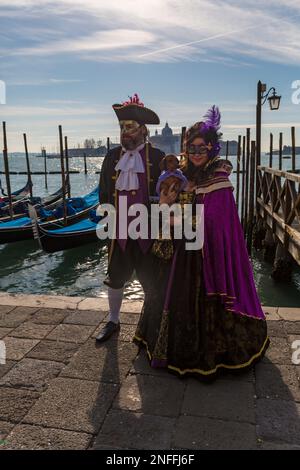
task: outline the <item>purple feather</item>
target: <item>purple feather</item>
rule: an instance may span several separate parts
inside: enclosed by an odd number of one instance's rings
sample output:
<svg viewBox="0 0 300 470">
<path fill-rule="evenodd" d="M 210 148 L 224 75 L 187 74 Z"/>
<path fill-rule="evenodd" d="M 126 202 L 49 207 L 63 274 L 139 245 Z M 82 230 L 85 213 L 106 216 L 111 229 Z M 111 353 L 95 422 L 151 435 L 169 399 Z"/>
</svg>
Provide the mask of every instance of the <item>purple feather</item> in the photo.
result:
<svg viewBox="0 0 300 470">
<path fill-rule="evenodd" d="M 220 128 L 221 115 L 218 107 L 214 105 L 205 113 L 204 118 L 205 120 L 201 127 L 201 131 L 206 131 L 210 129 L 214 129 L 212 130 L 218 131 Z"/>
</svg>

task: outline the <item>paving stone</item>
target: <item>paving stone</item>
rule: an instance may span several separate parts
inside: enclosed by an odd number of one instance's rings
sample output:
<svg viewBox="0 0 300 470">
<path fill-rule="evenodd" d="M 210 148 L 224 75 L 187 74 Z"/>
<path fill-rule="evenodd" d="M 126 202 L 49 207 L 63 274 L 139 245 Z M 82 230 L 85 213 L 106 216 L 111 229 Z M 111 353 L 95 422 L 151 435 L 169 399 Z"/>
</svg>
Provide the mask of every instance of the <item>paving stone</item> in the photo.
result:
<svg viewBox="0 0 300 470">
<path fill-rule="evenodd" d="M 124 301 L 122 306 L 120 333 L 101 345 L 93 340 L 107 319 L 107 299 L 63 298 L 56 297 L 4 295 L 0 291 L 0 303 L 8 299 L 6 305 L 0 305 L 0 339 L 4 338 L 7 349 L 7 363 L 0 366 L 0 438 L 9 441 L 1 449 L 86 449 L 93 445 L 93 449 L 249 449 L 300 450 L 300 365 L 292 363 L 292 342 L 300 339 L 300 309 L 273 308 L 265 307 L 271 345 L 262 361 L 250 370 L 240 374 L 227 373 L 211 384 L 204 384 L 194 379 L 179 380 L 163 369 L 151 369 L 144 349 L 140 350 L 132 342 L 143 302 Z M 47 299 L 52 303 L 46 309 Z"/>
<path fill-rule="evenodd" d="M 81 433 L 57 429 L 45 428 L 39 426 L 19 424 L 15 427 L 11 433 L 6 439 L 7 444 L 2 447 L 6 450 L 83 450 L 87 449 L 91 440 L 92 436 L 91 434 Z"/>
<path fill-rule="evenodd" d="M 119 340 L 119 341 L 123 341 L 132 342 L 136 330 L 136 326 L 134 325 L 125 324 L 121 324 L 121 328 L 119 332 L 116 332 L 110 339 L 110 341 Z M 100 325 L 93 334 L 92 337 L 95 338 L 99 333 L 103 327 L 105 323 L 101 324 Z"/>
<path fill-rule="evenodd" d="M 300 413 L 300 404 L 291 401 L 266 399 L 262 398 L 257 400 L 256 412 L 257 430 L 257 435 L 264 440 L 300 445 L 300 421 L 299 417 Z"/>
<path fill-rule="evenodd" d="M 57 362 L 53 362 L 34 359 L 25 358 L 21 361 L 0 380 L 0 386 L 9 386 L 17 388 L 25 388 L 40 392 L 44 391 L 48 386 L 50 381 L 59 374 L 63 365 Z"/>
<path fill-rule="evenodd" d="M 76 308 L 79 310 L 89 310 L 102 311 L 107 313 L 109 311 L 108 300 L 107 298 L 86 298 L 82 300 L 81 300 L 77 306 Z"/>
<path fill-rule="evenodd" d="M 114 402 L 113 407 L 115 408 L 139 412 L 146 414 L 175 417 L 179 415 L 184 394 L 185 384 L 174 377 L 169 377 L 165 378 L 142 375 L 132 375 L 127 377 L 121 386 L 119 393 Z"/>
<path fill-rule="evenodd" d="M 92 326 L 79 325 L 69 324 L 59 324 L 47 337 L 48 340 L 56 340 L 70 342 L 81 343 L 85 342 L 94 331 L 95 328 Z"/>
<path fill-rule="evenodd" d="M 288 335 L 287 334 L 284 327 L 284 321 L 282 320 L 271 320 L 267 322 L 268 335 L 271 337 L 285 337 Z"/>
<path fill-rule="evenodd" d="M 22 323 L 32 317 L 37 310 L 37 308 L 23 307 L 15 307 L 13 310 L 7 313 L 4 313 L 0 315 L 0 327 L 15 328 L 19 326 Z"/>
<path fill-rule="evenodd" d="M 64 342 L 53 340 L 41 340 L 27 355 L 27 357 L 46 360 L 59 362 L 68 363 L 70 359 L 80 347 L 79 343 Z"/>
<path fill-rule="evenodd" d="M 255 423 L 254 400 L 255 393 L 253 384 L 245 382 L 219 381 L 209 384 L 201 383 L 194 379 L 188 379 L 182 410 L 182 413 L 187 415 L 213 417 L 222 419 Z"/>
<path fill-rule="evenodd" d="M 234 372 L 229 370 L 230 369 L 225 369 L 222 371 L 222 375 L 219 376 L 218 380 L 228 380 L 237 382 L 241 381 L 242 382 L 247 382 L 254 383 L 255 379 L 254 369 L 254 365 L 253 367 L 246 370 L 241 369 Z"/>
<path fill-rule="evenodd" d="M 228 450 L 249 449 L 256 449 L 257 445 L 256 440 L 255 426 L 253 424 L 213 419 L 204 417 L 188 416 L 181 416 L 176 427 L 174 439 L 174 445 L 176 448 L 189 449 L 213 449 L 220 450 L 224 449 Z"/>
<path fill-rule="evenodd" d="M 15 425 L 12 423 L 11 423 L 4 421 L 0 421 L 0 446 L 1 446 L 2 446 L 1 441 L 6 439 L 7 435 L 8 435 Z M 3 447 L 1 447 L 0 448 L 1 449 Z"/>
<path fill-rule="evenodd" d="M 265 398 L 289 400 L 300 401 L 300 389 L 297 378 L 296 367 L 292 365 L 288 365 L 270 364 L 261 363 L 256 366 L 256 395 L 260 398 Z"/>
<path fill-rule="evenodd" d="M 295 445 L 291 444 L 274 443 L 274 442 L 263 441 L 259 446 L 259 449 L 264 450 L 300 450 L 300 446 Z"/>
<path fill-rule="evenodd" d="M 287 334 L 293 334 L 300 335 L 300 321 L 296 321 L 292 322 L 286 321 L 288 322 L 284 322 L 284 324 L 285 330 Z"/>
<path fill-rule="evenodd" d="M 13 331 L 13 328 L 10 328 L 0 327 L 0 339 L 4 338 L 7 335 L 12 331 Z"/>
<path fill-rule="evenodd" d="M 290 348 L 288 343 L 287 338 L 276 337 L 272 337 L 271 339 L 269 348 L 268 348 L 264 357 L 261 361 L 267 363 L 271 361 L 276 364 L 291 364 L 291 355 Z"/>
<path fill-rule="evenodd" d="M 286 321 L 300 321 L 300 308 L 287 308 L 283 307 L 282 309 L 281 306 L 278 310 L 278 314 L 280 317 L 281 318 Z"/>
<path fill-rule="evenodd" d="M 38 340 L 30 339 L 16 338 L 8 336 L 5 339 L 6 351 L 6 355 L 7 359 L 18 360 L 22 359 L 39 341 Z"/>
<path fill-rule="evenodd" d="M 265 314 L 267 321 L 272 320 L 279 320 L 280 318 L 278 314 L 278 307 L 265 307 L 263 306 L 262 308 Z"/>
<path fill-rule="evenodd" d="M 126 324 L 137 325 L 139 320 L 139 315 L 131 313 L 122 313 L 122 311 L 120 315 L 120 319 L 121 325 Z"/>
<path fill-rule="evenodd" d="M 111 410 L 107 416 L 99 434 L 96 439 L 93 448 L 94 449 L 102 448 L 107 445 L 113 447 L 128 449 L 149 449 L 153 450 L 158 449 L 171 449 L 171 438 L 175 423 L 175 418 L 162 417 L 120 410 Z"/>
<path fill-rule="evenodd" d="M 69 314 L 70 310 L 66 310 L 50 308 L 41 308 L 43 309 L 39 309 L 31 319 L 31 321 L 35 323 L 46 324 L 51 324 L 49 325 L 57 324 L 61 323 L 68 314 Z"/>
<path fill-rule="evenodd" d="M 12 311 L 15 307 L 16 306 L 6 305 L 8 306 L 4 305 L 0 305 L 0 317 L 3 314 L 5 314 Z"/>
<path fill-rule="evenodd" d="M 129 313 L 133 313 L 138 315 L 139 316 L 141 312 L 143 305 L 143 301 L 123 301 L 121 308 L 121 312 Z"/>
<path fill-rule="evenodd" d="M 295 368 L 297 378 L 299 386 L 300 388 L 300 366 L 298 365 L 296 365 Z"/>
<path fill-rule="evenodd" d="M 151 367 L 146 353 L 145 349 L 141 349 L 134 361 L 130 371 L 131 374 L 141 374 L 146 375 L 161 376 L 165 377 L 168 376 L 167 372 L 165 368 L 155 368 Z"/>
<path fill-rule="evenodd" d="M 92 450 L 107 450 L 105 451 L 113 450 L 111 451 L 120 450 L 127 450 L 129 449 L 114 446 L 102 445 L 97 445 L 97 446 L 91 449 Z"/>
<path fill-rule="evenodd" d="M 64 323 L 81 325 L 85 325 L 96 326 L 104 320 L 104 319 L 107 315 L 106 313 L 102 311 L 88 310 L 74 310 L 67 315 L 63 322 Z"/>
<path fill-rule="evenodd" d="M 49 308 L 68 309 L 72 309 L 77 308 L 78 303 L 85 298 L 79 297 L 64 296 L 48 295 L 40 295 L 16 294 L 10 293 L 0 292 L 0 303 L 3 305 L 10 305 L 14 306 L 23 305 L 32 308 L 34 307 L 39 308 L 47 307 Z"/>
<path fill-rule="evenodd" d="M 42 339 L 48 334 L 55 328 L 55 325 L 46 325 L 34 323 L 30 321 L 22 323 L 18 328 L 14 329 L 10 336 L 17 337 L 33 339 Z"/>
<path fill-rule="evenodd" d="M 17 361 L 7 360 L 5 364 L 0 364 L 0 380 L 16 363 L 17 365 Z"/>
<path fill-rule="evenodd" d="M 132 362 L 136 356 L 137 352 L 137 348 L 134 344 L 125 342 L 111 341 L 97 345 L 95 340 L 90 339 L 81 347 L 61 373 L 61 376 L 71 377 L 89 380 L 119 383 L 128 373 L 132 365 Z"/>
<path fill-rule="evenodd" d="M 73 379 L 59 378 L 53 380 L 48 388 L 26 416 L 23 421 L 25 423 L 76 431 L 90 433 L 97 433 L 112 402 L 115 396 L 118 391 L 118 387 L 113 384 L 101 383 Z"/>
<path fill-rule="evenodd" d="M 11 422 L 18 423 L 26 414 L 33 405 L 40 395 L 39 393 L 27 390 L 21 389 L 16 389 L 9 387 L 0 387 L 0 420 L 6 420 Z"/>
</svg>

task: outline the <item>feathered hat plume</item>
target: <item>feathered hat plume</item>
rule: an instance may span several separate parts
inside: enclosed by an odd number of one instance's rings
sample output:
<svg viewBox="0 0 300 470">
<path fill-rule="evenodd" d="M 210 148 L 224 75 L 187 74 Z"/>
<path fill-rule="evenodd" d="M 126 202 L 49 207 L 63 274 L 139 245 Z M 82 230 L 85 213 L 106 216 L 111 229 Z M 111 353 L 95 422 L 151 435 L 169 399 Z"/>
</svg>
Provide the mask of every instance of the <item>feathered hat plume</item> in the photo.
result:
<svg viewBox="0 0 300 470">
<path fill-rule="evenodd" d="M 220 123 L 221 121 L 221 115 L 219 109 L 216 105 L 213 105 L 206 113 L 204 116 L 204 121 L 201 126 L 201 131 L 215 130 L 216 132 L 220 129 L 221 125 Z"/>
</svg>

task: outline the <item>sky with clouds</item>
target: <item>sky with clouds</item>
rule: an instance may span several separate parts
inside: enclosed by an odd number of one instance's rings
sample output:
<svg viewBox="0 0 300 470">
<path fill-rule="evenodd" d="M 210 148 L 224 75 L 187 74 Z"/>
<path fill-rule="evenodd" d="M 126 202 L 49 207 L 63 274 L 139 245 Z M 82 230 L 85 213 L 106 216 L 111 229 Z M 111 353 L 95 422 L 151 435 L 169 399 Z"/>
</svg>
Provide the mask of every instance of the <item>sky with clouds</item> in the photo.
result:
<svg viewBox="0 0 300 470">
<path fill-rule="evenodd" d="M 224 139 L 235 139 L 250 126 L 254 138 L 256 86 L 259 79 L 269 87 L 274 86 L 282 98 L 281 110 L 271 112 L 266 104 L 263 110 L 263 148 L 267 147 L 269 132 L 273 131 L 276 144 L 280 130 L 284 133 L 284 143 L 290 144 L 290 125 L 297 126 L 297 142 L 300 146 L 300 105 L 292 102 L 292 83 L 300 78 L 300 0 L 214 0 L 149 0 L 145 1 L 125 0 L 0 0 L 0 79 L 6 82 L 7 96 L 6 105 L 0 104 L 0 119 L 7 122 L 10 151 L 22 151 L 22 133 L 27 131 L 30 149 L 37 152 L 42 144 L 50 151 L 55 150 L 57 142 L 57 126 L 61 123 L 72 147 L 87 137 L 102 139 L 109 135 L 114 141 L 118 138 L 118 125 L 111 104 L 128 99 L 128 95 L 138 92 L 143 102 L 159 114 L 162 127 L 167 120 L 175 131 L 200 119 L 210 105 L 219 104 L 222 116 Z"/>
</svg>

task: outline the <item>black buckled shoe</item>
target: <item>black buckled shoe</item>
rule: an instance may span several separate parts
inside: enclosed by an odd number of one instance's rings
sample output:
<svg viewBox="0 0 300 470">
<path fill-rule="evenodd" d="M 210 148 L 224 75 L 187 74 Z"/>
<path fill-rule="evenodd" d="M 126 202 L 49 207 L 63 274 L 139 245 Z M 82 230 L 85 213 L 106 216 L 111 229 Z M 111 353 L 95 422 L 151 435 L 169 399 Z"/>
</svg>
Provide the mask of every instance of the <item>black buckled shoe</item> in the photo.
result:
<svg viewBox="0 0 300 470">
<path fill-rule="evenodd" d="M 120 330 L 120 323 L 117 324 L 111 321 L 109 321 L 102 329 L 98 335 L 97 334 L 96 341 L 99 343 L 104 342 L 110 338 L 113 334 L 114 333 Z"/>
</svg>

